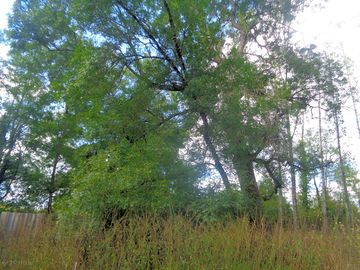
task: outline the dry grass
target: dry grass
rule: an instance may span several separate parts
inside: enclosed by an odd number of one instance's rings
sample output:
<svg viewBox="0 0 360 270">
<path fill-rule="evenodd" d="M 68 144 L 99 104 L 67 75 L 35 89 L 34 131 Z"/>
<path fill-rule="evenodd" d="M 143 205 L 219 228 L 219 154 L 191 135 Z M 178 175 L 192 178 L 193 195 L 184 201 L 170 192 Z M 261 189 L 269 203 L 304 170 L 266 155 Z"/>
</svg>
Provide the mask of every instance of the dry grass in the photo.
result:
<svg viewBox="0 0 360 270">
<path fill-rule="evenodd" d="M 339 229 L 324 234 L 315 230 L 268 229 L 263 226 L 250 226 L 247 221 L 241 219 L 223 224 L 197 225 L 179 216 L 166 219 L 152 217 L 130 218 L 118 223 L 111 229 L 104 232 L 90 232 L 90 230 L 65 231 L 49 226 L 38 237 L 25 236 L 0 243 L 0 267 L 7 269 L 154 269 L 167 269 L 171 270 L 182 269 L 273 269 L 359 269 L 360 232 L 355 230 L 351 233 L 347 233 Z"/>
</svg>

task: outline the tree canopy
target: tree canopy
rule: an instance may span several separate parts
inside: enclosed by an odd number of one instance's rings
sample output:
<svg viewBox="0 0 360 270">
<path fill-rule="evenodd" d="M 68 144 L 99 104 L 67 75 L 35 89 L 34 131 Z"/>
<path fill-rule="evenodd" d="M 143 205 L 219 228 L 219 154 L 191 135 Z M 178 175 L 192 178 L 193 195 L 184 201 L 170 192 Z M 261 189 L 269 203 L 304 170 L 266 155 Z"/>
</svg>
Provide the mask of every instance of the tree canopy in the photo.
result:
<svg viewBox="0 0 360 270">
<path fill-rule="evenodd" d="M 358 212 L 348 188 L 357 192 L 354 177 L 347 181 L 348 160 L 341 151 L 341 108 L 347 94 L 347 80 L 341 59 L 319 52 L 314 44 L 304 48 L 292 42 L 292 21 L 310 2 L 303 0 L 201 0 L 197 1 L 179 0 L 124 1 L 120 0 L 16 0 L 5 36 L 11 47 L 7 67 L 0 81 L 7 94 L 7 99 L 1 106 L 0 127 L 0 199 L 26 202 L 27 206 L 45 208 L 66 215 L 86 215 L 99 222 L 128 211 L 139 213 L 146 211 L 193 213 L 210 219 L 227 214 L 248 216 L 252 221 L 276 215 L 293 213 L 293 223 L 297 224 L 302 213 L 323 207 L 323 220 L 329 217 L 325 200 L 331 201 L 325 174 L 338 165 L 349 224 L 353 212 Z M 318 109 L 336 129 L 333 146 L 323 146 L 325 129 L 320 120 L 319 135 L 303 134 L 299 141 L 293 131 L 314 107 Z M 292 212 L 281 194 L 288 182 L 290 178 L 292 198 Z M 321 175 L 322 183 L 321 198 L 316 182 Z M 316 196 L 311 196 L 312 178 L 315 182 Z M 299 192 L 296 180 L 300 176 Z"/>
</svg>

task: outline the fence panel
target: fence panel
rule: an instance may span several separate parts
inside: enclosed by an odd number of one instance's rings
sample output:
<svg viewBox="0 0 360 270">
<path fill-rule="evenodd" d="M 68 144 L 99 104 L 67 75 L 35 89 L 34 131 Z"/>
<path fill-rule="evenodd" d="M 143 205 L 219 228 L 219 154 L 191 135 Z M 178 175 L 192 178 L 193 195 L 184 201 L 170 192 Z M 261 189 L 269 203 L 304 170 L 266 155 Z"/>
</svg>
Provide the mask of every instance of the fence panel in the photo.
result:
<svg viewBox="0 0 360 270">
<path fill-rule="evenodd" d="M 11 237 L 17 237 L 21 235 L 35 234 L 40 231 L 45 222 L 45 214 L 35 213 L 26 213 L 4 212 L 0 212 L 0 239 Z"/>
</svg>

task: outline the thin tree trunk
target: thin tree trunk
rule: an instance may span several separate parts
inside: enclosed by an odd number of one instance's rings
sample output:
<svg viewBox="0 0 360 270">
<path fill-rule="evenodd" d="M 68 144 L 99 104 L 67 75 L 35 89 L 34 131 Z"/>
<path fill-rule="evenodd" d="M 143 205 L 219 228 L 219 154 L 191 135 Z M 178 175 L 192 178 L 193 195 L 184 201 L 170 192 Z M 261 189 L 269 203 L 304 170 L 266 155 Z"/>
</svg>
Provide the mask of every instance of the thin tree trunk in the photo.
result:
<svg viewBox="0 0 360 270">
<path fill-rule="evenodd" d="M 299 223 L 298 206 L 296 188 L 296 175 L 294 163 L 293 150 L 293 141 L 291 133 L 290 122 L 290 117 L 288 113 L 286 117 L 286 122 L 288 142 L 288 156 L 290 168 L 291 182 L 291 193 L 292 197 L 293 215 L 293 222 L 295 229 L 299 229 Z"/>
<path fill-rule="evenodd" d="M 359 139 L 360 137 L 360 126 L 358 113 L 356 105 L 356 101 L 355 97 L 354 92 L 353 90 L 349 91 L 351 92 L 351 94 L 353 105 L 355 117 L 357 126 L 358 133 Z"/>
<path fill-rule="evenodd" d="M 320 155 L 320 159 L 321 179 L 322 188 L 321 205 L 322 209 L 323 225 L 323 229 L 325 232 L 328 228 L 328 216 L 327 211 L 326 192 L 326 180 L 324 166 L 323 142 L 322 131 L 322 125 L 321 104 L 321 95 L 319 92 L 318 103 L 318 114 L 319 120 L 318 124 L 319 132 L 319 137 Z"/>
<path fill-rule="evenodd" d="M 57 165 L 59 161 L 59 156 L 57 153 L 54 159 L 51 176 L 50 182 L 50 186 L 48 191 L 49 193 L 48 203 L 47 207 L 47 211 L 49 214 L 52 213 L 53 209 L 52 207 L 53 203 L 53 199 L 56 174 Z"/>
<path fill-rule="evenodd" d="M 303 210 L 307 213 L 309 210 L 309 204 L 310 206 L 309 197 L 309 165 L 308 154 L 305 145 L 304 137 L 305 129 L 305 114 L 304 112 L 303 117 L 301 139 L 299 143 L 299 161 L 301 165 L 300 176 L 300 189 L 301 197 L 300 204 Z M 306 215 L 302 218 L 306 219 Z"/>
<path fill-rule="evenodd" d="M 0 160 L 0 184 L 1 184 L 6 181 L 5 180 L 5 174 L 9 167 L 10 159 L 12 153 L 15 148 L 17 140 L 19 139 L 21 133 L 22 125 L 17 125 L 19 126 L 14 127 L 12 131 L 10 132 L 10 136 L 8 140 L 8 142 L 6 142 L 7 146 L 4 146 L 3 153 L 1 153 Z"/>
<path fill-rule="evenodd" d="M 221 163 L 220 158 L 213 143 L 211 139 L 209 125 L 207 117 L 205 113 L 200 113 L 201 118 L 203 123 L 203 137 L 206 144 L 210 152 L 215 163 L 215 167 L 216 169 L 219 173 L 222 179 L 222 181 L 226 189 L 230 189 L 231 187 L 229 179 L 226 172 L 223 167 Z"/>
<path fill-rule="evenodd" d="M 278 190 L 279 197 L 278 204 L 278 223 L 280 226 L 280 228 L 283 228 L 283 199 L 282 188 L 281 186 Z M 282 175 L 281 164 L 279 160 L 278 162 L 278 168 L 279 174 L 279 178 L 282 182 Z"/>
<path fill-rule="evenodd" d="M 48 202 L 47 209 L 47 213 L 50 214 L 51 214 L 53 210 L 52 206 L 53 202 L 53 192 L 49 192 Z"/>
<path fill-rule="evenodd" d="M 319 190 L 316 182 L 316 177 L 313 177 L 314 187 L 315 185 L 316 197 L 318 202 L 319 208 L 322 204 L 322 203 Z"/>
<path fill-rule="evenodd" d="M 348 227 L 352 227 L 352 212 L 350 200 L 348 191 L 347 187 L 347 183 L 345 171 L 345 166 L 343 157 L 342 153 L 341 142 L 340 133 L 340 129 L 339 125 L 340 125 L 337 112 L 335 112 L 334 115 L 335 121 L 335 125 L 337 141 L 337 145 L 339 157 L 340 167 L 341 180 L 343 188 L 345 202 Z"/>
<path fill-rule="evenodd" d="M 279 188 L 278 193 L 279 194 L 278 205 L 279 209 L 278 210 L 278 223 L 281 229 L 282 228 L 283 228 L 284 223 L 283 206 L 283 199 L 282 188 Z"/>
<path fill-rule="evenodd" d="M 10 192 L 11 188 L 11 182 L 6 188 L 6 190 L 4 194 L 0 197 L 0 202 L 5 199 Z"/>
</svg>

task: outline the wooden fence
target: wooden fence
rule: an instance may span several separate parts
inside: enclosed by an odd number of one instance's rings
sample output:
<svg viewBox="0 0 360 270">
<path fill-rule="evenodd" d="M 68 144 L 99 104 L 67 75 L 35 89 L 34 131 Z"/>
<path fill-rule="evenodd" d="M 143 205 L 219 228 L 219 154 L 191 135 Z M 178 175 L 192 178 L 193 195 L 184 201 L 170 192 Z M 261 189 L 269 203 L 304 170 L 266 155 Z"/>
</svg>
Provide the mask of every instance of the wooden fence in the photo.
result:
<svg viewBox="0 0 360 270">
<path fill-rule="evenodd" d="M 17 237 L 23 235 L 35 234 L 40 231 L 45 222 L 46 215 L 37 213 L 26 213 L 4 212 L 0 212 L 0 239 L 3 239 L 13 237 Z"/>
</svg>

